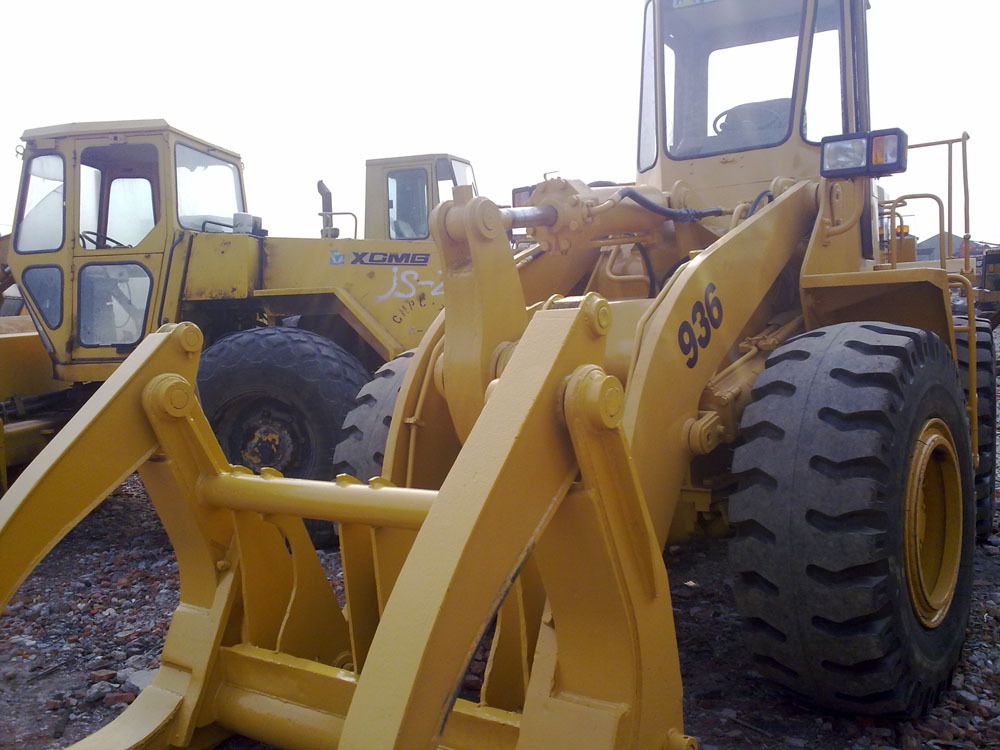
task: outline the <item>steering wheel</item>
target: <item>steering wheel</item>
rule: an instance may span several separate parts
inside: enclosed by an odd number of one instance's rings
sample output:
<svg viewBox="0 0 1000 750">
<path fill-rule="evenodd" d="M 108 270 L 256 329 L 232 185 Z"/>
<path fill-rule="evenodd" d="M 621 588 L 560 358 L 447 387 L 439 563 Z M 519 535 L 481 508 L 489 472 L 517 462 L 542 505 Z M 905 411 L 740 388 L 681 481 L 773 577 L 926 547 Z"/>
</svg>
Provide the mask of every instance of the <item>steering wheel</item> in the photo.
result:
<svg viewBox="0 0 1000 750">
<path fill-rule="evenodd" d="M 785 121 L 783 117 L 769 107 L 759 106 L 752 109 L 754 115 L 763 112 L 767 114 L 767 121 L 762 124 L 756 123 L 758 129 L 764 130 L 785 125 Z M 715 134 L 722 135 L 720 120 L 736 110 L 746 108 L 753 105 L 745 104 L 741 104 L 727 109 L 719 113 L 714 119 L 712 123 L 712 128 Z"/>
<path fill-rule="evenodd" d="M 130 246 L 106 235 L 98 232 L 89 230 L 87 231 L 81 231 L 79 235 L 81 242 L 85 248 L 88 241 L 93 243 L 95 249 L 103 242 L 105 245 L 110 244 L 115 247 L 120 248 L 125 248 Z"/>
</svg>

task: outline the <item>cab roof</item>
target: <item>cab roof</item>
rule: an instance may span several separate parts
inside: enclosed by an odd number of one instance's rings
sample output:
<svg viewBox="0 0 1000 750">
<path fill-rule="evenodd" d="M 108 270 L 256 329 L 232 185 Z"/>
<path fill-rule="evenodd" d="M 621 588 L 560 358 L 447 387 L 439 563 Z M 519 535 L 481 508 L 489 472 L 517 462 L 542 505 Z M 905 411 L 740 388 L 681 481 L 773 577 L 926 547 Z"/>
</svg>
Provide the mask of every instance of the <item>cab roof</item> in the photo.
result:
<svg viewBox="0 0 1000 750">
<path fill-rule="evenodd" d="M 82 136 L 95 136 L 122 133 L 156 133 L 169 132 L 199 144 L 211 150 L 223 152 L 239 160 L 240 158 L 236 152 L 217 146 L 171 126 L 163 119 L 108 121 L 68 123 L 25 130 L 21 137 L 24 142 L 45 139 L 55 139 Z"/>
<path fill-rule="evenodd" d="M 365 165 L 372 166 L 376 166 L 384 164 L 391 165 L 398 162 L 402 159 L 409 161 L 423 161 L 434 160 L 438 158 L 453 159 L 467 164 L 471 164 L 467 159 L 443 152 L 438 153 L 433 153 L 413 155 L 367 159 Z"/>
</svg>

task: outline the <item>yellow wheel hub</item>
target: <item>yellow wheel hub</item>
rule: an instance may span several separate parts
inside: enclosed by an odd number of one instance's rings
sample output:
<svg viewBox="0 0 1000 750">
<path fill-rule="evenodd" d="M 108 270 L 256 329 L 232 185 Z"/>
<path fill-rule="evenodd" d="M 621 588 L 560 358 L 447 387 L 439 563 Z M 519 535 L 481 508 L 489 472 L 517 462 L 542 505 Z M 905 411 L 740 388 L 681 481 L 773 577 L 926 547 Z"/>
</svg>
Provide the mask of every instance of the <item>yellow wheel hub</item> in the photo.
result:
<svg viewBox="0 0 1000 750">
<path fill-rule="evenodd" d="M 921 623 L 928 628 L 937 627 L 945 618 L 953 598 L 960 565 L 963 532 L 961 471 L 952 436 L 946 424 L 939 419 L 931 419 L 924 426 L 915 447 L 908 474 L 904 527 L 904 540 L 907 584 L 913 609 Z"/>
</svg>

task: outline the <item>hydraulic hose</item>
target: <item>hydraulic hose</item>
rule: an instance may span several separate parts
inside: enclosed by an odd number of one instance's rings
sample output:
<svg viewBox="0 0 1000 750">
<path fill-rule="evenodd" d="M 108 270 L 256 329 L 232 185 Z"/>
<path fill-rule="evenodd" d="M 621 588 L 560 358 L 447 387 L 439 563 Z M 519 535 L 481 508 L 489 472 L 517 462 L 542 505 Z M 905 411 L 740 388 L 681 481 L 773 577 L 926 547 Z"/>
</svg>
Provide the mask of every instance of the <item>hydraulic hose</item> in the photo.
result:
<svg viewBox="0 0 1000 750">
<path fill-rule="evenodd" d="M 640 254 L 649 283 L 648 298 L 655 298 L 658 291 L 650 256 L 646 248 L 640 243 L 636 243 L 635 246 Z"/>
<path fill-rule="evenodd" d="M 0 420 L 7 422 L 19 418 L 24 418 L 50 409 L 57 408 L 67 401 L 67 391 L 58 391 L 53 393 L 29 396 L 0 402 Z"/>
<path fill-rule="evenodd" d="M 655 202 L 646 197 L 632 187 L 622 189 L 619 194 L 622 199 L 629 198 L 643 208 L 649 211 L 679 223 L 692 223 L 708 217 L 725 215 L 725 210 L 721 208 L 697 209 L 672 209 Z"/>
<path fill-rule="evenodd" d="M 774 194 L 769 190 L 765 190 L 756 196 L 749 209 L 747 216 L 747 219 L 756 212 L 765 199 L 769 199 L 769 202 L 773 202 L 774 198 Z"/>
</svg>

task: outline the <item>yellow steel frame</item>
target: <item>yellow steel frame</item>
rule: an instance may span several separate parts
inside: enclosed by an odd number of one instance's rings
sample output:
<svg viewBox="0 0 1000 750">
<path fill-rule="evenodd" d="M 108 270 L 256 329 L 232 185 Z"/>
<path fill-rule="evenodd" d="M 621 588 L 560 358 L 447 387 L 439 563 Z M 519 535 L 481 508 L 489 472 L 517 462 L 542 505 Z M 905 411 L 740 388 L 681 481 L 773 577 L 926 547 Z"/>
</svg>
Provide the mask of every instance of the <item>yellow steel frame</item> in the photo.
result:
<svg viewBox="0 0 1000 750">
<path fill-rule="evenodd" d="M 347 748 L 424 747 L 436 737 L 443 747 L 578 747 L 584 736 L 591 747 L 692 746 L 680 733 L 680 686 L 666 576 L 620 424 L 623 393 L 619 383 L 588 362 L 602 357 L 608 304 L 593 296 L 581 307 L 540 312 L 526 331 L 505 380 L 492 391 L 484 418 L 471 432 L 452 477 L 438 492 L 251 476 L 226 464 L 191 389 L 200 337 L 190 324 L 175 325 L 149 338 L 11 489 L 0 507 L 0 566 L 21 574 L 3 579 L 0 600 L 6 601 L 37 561 L 128 473 L 137 467 L 178 553 L 182 598 L 168 632 L 161 667 L 152 686 L 118 719 L 79 747 L 192 747 L 218 738 L 220 729 L 238 731 L 289 747 L 313 747 L 324 741 Z M 552 619 L 560 621 L 560 679 L 553 682 L 551 661 L 532 670 L 523 714 L 458 702 L 440 738 L 440 730 L 468 655 L 453 644 L 477 639 L 531 551 L 549 597 Z M 351 667 L 359 660 L 351 622 L 337 606 L 299 515 L 422 530 L 369 650 L 361 681 Z M 84 479 L 80 461 L 98 440 L 109 459 Z M 526 471 L 533 477 L 530 492 L 509 493 L 511 482 Z M 592 671 L 593 649 L 603 643 L 608 673 Z M 279 706 L 281 719 L 262 719 Z M 105 435 L 118 434 L 110 448 Z M 497 537 L 501 517 L 507 530 Z"/>
</svg>

